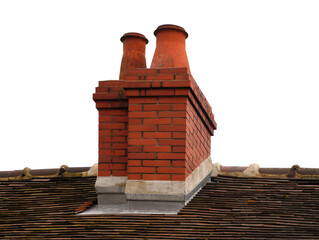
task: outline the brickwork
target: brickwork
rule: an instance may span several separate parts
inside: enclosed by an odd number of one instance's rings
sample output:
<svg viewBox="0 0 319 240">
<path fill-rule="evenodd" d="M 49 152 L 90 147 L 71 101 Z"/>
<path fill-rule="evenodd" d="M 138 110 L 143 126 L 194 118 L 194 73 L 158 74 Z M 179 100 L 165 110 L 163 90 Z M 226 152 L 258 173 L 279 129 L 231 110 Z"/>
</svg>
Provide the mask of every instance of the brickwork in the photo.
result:
<svg viewBox="0 0 319 240">
<path fill-rule="evenodd" d="M 184 161 L 185 157 L 185 151 L 181 151 L 175 147 L 185 146 L 186 142 L 186 97 L 162 97 L 162 95 L 172 95 L 173 89 L 164 89 L 152 91 L 150 89 L 145 92 L 152 95 L 156 94 L 159 97 L 129 97 L 129 105 L 128 150 L 128 180 L 168 180 L 185 179 L 185 165 Z M 128 97 L 132 95 L 134 90 L 126 90 Z"/>
<path fill-rule="evenodd" d="M 94 94 L 94 99 L 99 112 L 99 176 L 128 176 L 128 180 L 160 180 L 183 181 L 206 159 L 210 156 L 210 138 L 216 126 L 210 106 L 194 80 L 189 74 L 187 68 L 170 68 L 168 69 L 136 69 L 129 71 L 124 81 L 102 81 Z"/>
<path fill-rule="evenodd" d="M 127 107 L 128 105 L 126 96 L 123 87 L 123 81 L 101 81 L 96 89 L 96 93 L 92 96 L 96 103 L 96 106 L 99 112 L 99 161 L 98 176 L 127 176 L 127 136 L 128 132 L 127 130 L 128 114 Z"/>
<path fill-rule="evenodd" d="M 126 77 L 124 88 L 129 100 L 128 155 L 128 180 L 162 180 L 183 181 L 195 170 L 198 165 L 210 155 L 210 137 L 216 127 L 210 107 L 194 80 L 188 73 L 187 68 L 171 68 L 167 69 L 137 69 L 130 71 Z M 202 102 L 198 102 L 200 98 Z"/>
<path fill-rule="evenodd" d="M 186 171 L 187 169 L 186 176 L 187 176 L 193 172 L 202 162 L 210 156 L 210 152 L 211 142 L 210 134 L 208 130 L 205 126 L 200 116 L 192 104 L 188 99 L 187 104 L 187 115 L 186 120 L 187 118 L 186 141 Z"/>
</svg>

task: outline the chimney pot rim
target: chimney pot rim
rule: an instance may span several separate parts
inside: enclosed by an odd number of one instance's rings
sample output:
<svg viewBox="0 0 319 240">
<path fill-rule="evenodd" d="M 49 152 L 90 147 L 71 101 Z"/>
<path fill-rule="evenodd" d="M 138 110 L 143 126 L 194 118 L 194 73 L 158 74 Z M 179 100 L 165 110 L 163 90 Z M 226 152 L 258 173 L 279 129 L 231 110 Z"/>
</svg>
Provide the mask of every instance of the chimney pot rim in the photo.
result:
<svg viewBox="0 0 319 240">
<path fill-rule="evenodd" d="M 125 33 L 120 39 L 121 43 L 122 42 L 127 38 L 139 38 L 143 39 L 146 43 L 147 45 L 149 41 L 148 40 L 144 35 L 136 32 L 127 32 L 129 33 Z"/>
<path fill-rule="evenodd" d="M 164 30 L 171 29 L 183 32 L 185 36 L 185 40 L 188 36 L 188 33 L 186 32 L 184 28 L 177 25 L 171 24 L 163 24 L 165 25 L 161 25 L 154 31 L 154 35 L 156 36 L 158 32 Z"/>
</svg>

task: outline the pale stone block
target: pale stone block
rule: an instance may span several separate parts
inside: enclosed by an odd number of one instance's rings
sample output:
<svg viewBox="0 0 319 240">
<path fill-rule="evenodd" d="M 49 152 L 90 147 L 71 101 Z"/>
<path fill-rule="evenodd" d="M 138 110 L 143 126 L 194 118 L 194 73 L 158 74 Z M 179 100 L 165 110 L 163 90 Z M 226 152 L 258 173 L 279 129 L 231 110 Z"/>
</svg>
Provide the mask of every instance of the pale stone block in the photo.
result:
<svg viewBox="0 0 319 240">
<path fill-rule="evenodd" d="M 95 163 L 88 171 L 88 175 L 86 175 L 90 177 L 91 176 L 97 176 L 98 174 L 98 163 Z"/>
<path fill-rule="evenodd" d="M 249 165 L 249 167 L 243 172 L 244 176 L 250 177 L 254 177 L 259 175 L 259 170 L 260 166 L 256 163 L 252 163 L 254 164 Z"/>
<path fill-rule="evenodd" d="M 220 170 L 221 164 L 217 162 L 216 162 L 212 164 L 212 175 L 210 176 L 214 177 L 218 176 L 220 172 Z"/>
<path fill-rule="evenodd" d="M 127 177 L 122 177 L 112 176 L 104 177 L 98 176 L 95 184 L 95 188 L 97 193 L 124 193 L 125 187 L 127 181 Z"/>
</svg>

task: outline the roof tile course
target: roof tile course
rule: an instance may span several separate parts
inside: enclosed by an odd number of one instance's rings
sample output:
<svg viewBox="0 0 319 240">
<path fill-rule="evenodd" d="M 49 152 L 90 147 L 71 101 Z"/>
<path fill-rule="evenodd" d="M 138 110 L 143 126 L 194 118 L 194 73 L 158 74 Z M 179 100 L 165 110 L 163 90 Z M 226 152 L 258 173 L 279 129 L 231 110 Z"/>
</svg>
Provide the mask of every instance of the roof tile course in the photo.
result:
<svg viewBox="0 0 319 240">
<path fill-rule="evenodd" d="M 97 199 L 94 188 L 96 177 L 70 177 L 33 179 L 9 181 L 0 181 L 0 239 L 37 239 L 75 239 L 79 238 L 94 239 L 98 238 L 109 239 L 268 239 L 319 239 L 319 181 L 314 179 L 246 178 L 218 176 L 213 178 L 211 183 L 207 183 L 204 187 L 178 215 L 106 215 L 84 216 L 74 214 L 78 209 L 89 204 Z"/>
</svg>

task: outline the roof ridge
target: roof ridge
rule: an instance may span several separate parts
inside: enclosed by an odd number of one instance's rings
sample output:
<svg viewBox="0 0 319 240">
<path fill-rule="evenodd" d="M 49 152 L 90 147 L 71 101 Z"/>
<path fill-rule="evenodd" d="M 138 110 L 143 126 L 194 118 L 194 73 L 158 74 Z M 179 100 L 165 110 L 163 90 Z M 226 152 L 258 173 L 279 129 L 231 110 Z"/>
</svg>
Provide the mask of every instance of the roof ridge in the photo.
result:
<svg viewBox="0 0 319 240">
<path fill-rule="evenodd" d="M 63 165 L 59 168 L 47 169 L 37 169 L 33 170 L 27 167 L 26 167 L 22 170 L 4 171 L 0 171 L 0 181 L 9 181 L 18 180 L 33 179 L 50 178 L 73 177 L 84 177 L 97 176 L 97 164 L 95 164 L 91 167 L 68 167 L 67 165 Z"/>
<path fill-rule="evenodd" d="M 248 166 L 249 167 L 237 166 L 223 166 L 218 163 L 214 163 L 214 170 L 212 176 L 221 176 L 244 177 L 267 178 L 287 178 L 310 179 L 319 179 L 319 168 L 302 168 L 298 165 L 294 165 L 290 168 L 260 168 L 258 164 L 255 163 Z"/>
</svg>

